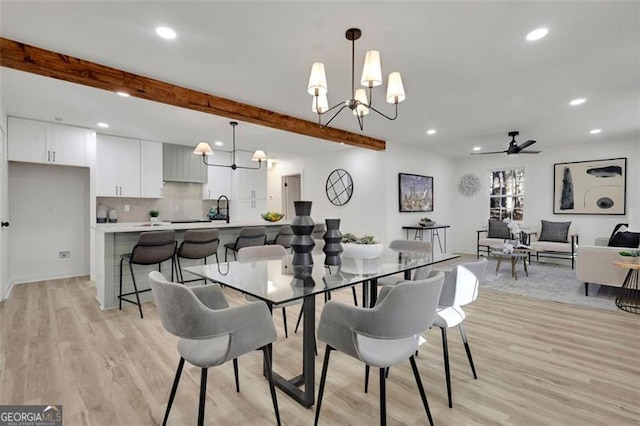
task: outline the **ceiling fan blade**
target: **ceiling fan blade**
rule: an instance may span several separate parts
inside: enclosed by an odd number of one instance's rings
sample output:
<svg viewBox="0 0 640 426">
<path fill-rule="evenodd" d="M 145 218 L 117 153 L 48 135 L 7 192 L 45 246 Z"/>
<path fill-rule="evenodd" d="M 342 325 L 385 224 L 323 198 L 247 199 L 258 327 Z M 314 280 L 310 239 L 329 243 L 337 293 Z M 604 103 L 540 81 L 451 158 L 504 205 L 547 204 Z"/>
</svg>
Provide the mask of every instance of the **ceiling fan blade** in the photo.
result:
<svg viewBox="0 0 640 426">
<path fill-rule="evenodd" d="M 534 140 L 528 140 L 517 147 L 521 150 L 526 148 L 537 142 Z"/>
<path fill-rule="evenodd" d="M 479 155 L 496 154 L 502 154 L 507 152 L 506 149 L 505 151 L 501 151 L 487 152 L 478 152 L 470 153 L 470 155 Z"/>
<path fill-rule="evenodd" d="M 528 150 L 526 151 L 520 151 L 519 154 L 538 154 L 542 152 L 543 151 L 536 151 Z"/>
</svg>

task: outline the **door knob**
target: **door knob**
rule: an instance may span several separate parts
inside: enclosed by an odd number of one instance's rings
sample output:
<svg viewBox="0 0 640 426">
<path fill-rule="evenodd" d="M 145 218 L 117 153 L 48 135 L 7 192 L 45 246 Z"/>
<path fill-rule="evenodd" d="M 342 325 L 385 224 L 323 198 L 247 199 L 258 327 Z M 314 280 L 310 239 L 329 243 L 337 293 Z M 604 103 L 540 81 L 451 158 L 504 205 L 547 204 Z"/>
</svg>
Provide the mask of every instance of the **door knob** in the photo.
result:
<svg viewBox="0 0 640 426">
<path fill-rule="evenodd" d="M 9 227 L 10 223 L 8 222 L 6 222 L 2 221 L 1 223 L 1 227 Z"/>
</svg>

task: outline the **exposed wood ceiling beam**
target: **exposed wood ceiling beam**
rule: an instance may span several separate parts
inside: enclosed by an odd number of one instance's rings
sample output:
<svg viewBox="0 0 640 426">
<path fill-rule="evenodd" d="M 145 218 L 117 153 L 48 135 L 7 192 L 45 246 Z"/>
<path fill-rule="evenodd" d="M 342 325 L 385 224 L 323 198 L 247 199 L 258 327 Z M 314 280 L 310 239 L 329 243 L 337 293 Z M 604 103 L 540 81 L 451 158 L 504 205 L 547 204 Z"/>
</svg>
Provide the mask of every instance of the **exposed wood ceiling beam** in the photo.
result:
<svg viewBox="0 0 640 426">
<path fill-rule="evenodd" d="M 219 97 L 128 72 L 0 37 L 0 66 L 45 76 L 113 92 L 124 91 L 135 97 L 189 109 L 317 138 L 374 150 L 385 150 L 385 141 L 334 128 L 320 128 L 317 123 L 278 113 L 254 106 Z"/>
</svg>

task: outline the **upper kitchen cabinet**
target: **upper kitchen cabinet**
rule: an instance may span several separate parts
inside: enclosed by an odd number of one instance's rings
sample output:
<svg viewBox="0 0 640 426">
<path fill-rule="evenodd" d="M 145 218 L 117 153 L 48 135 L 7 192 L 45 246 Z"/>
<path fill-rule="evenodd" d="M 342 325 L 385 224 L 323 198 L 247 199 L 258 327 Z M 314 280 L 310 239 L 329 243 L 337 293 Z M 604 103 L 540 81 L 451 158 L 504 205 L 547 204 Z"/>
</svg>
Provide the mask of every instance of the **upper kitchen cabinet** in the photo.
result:
<svg viewBox="0 0 640 426">
<path fill-rule="evenodd" d="M 34 163 L 76 166 L 89 166 L 87 156 L 88 149 L 87 145 L 93 141 L 93 131 L 89 129 L 14 117 L 8 117 L 8 160 L 13 161 L 18 161 Z"/>
<path fill-rule="evenodd" d="M 211 199 L 215 200 L 224 195 L 231 198 L 231 178 L 232 170 L 228 167 L 223 167 L 207 166 L 208 176 L 208 182 L 203 187 L 203 199 L 207 200 Z M 215 151 L 214 155 L 207 157 L 207 162 L 215 164 L 231 165 L 231 154 L 228 152 Z"/>
<path fill-rule="evenodd" d="M 183 182 L 207 183 L 208 179 L 208 172 L 207 167 L 202 161 L 201 157 L 193 154 L 193 147 L 181 145 L 167 144 L 163 144 L 163 173 L 164 181 Z"/>
<path fill-rule="evenodd" d="M 141 184 L 140 189 L 142 198 L 163 198 L 163 144 L 158 142 L 144 141 L 141 142 L 141 155 L 140 172 Z"/>
<path fill-rule="evenodd" d="M 265 162 L 259 170 L 239 168 L 232 172 L 232 186 L 234 199 L 247 199 L 262 200 L 266 199 L 267 193 L 267 168 Z M 240 166 L 250 167 L 253 168 L 258 167 L 258 163 L 251 160 L 253 153 L 242 151 L 236 151 L 236 163 Z"/>
<path fill-rule="evenodd" d="M 96 150 L 96 195 L 108 197 L 141 197 L 141 144 L 139 140 L 98 134 Z"/>
</svg>

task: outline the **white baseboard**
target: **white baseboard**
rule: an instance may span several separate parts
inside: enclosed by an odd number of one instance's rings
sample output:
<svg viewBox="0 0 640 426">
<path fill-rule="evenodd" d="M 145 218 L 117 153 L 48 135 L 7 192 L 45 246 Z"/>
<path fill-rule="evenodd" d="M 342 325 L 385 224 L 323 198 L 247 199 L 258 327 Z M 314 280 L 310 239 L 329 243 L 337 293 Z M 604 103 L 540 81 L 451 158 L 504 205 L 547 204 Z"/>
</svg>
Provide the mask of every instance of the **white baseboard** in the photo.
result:
<svg viewBox="0 0 640 426">
<path fill-rule="evenodd" d="M 43 281 L 59 279 L 70 278 L 82 276 L 88 276 L 87 272 L 70 272 L 72 273 L 60 274 L 55 273 L 49 274 L 28 276 L 16 277 L 12 279 L 12 284 L 24 284 Z"/>
</svg>

